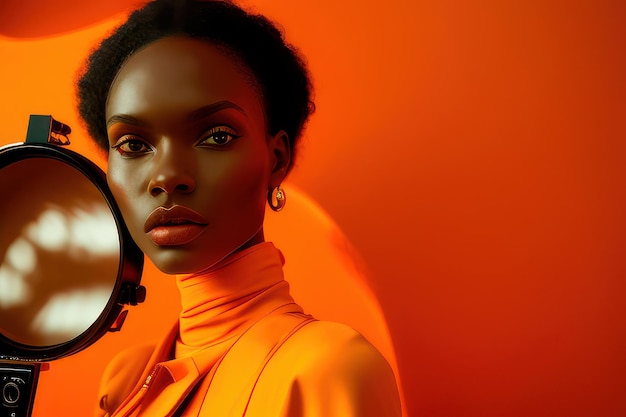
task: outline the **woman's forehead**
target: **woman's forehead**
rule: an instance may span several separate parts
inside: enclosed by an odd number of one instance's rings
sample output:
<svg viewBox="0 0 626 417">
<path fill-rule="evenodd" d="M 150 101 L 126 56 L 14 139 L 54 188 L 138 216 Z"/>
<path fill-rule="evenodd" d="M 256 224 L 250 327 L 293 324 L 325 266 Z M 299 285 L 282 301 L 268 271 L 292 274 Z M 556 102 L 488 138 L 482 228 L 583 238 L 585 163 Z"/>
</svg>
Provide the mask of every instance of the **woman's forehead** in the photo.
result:
<svg viewBox="0 0 626 417">
<path fill-rule="evenodd" d="M 133 54 L 122 66 L 111 86 L 106 107 L 108 117 L 113 113 L 124 113 L 131 114 L 152 106 L 162 106 L 174 108 L 196 107 L 227 100 L 253 113 L 263 109 L 260 93 L 249 70 L 231 53 L 207 41 L 182 37 L 168 37 L 157 40 Z"/>
</svg>

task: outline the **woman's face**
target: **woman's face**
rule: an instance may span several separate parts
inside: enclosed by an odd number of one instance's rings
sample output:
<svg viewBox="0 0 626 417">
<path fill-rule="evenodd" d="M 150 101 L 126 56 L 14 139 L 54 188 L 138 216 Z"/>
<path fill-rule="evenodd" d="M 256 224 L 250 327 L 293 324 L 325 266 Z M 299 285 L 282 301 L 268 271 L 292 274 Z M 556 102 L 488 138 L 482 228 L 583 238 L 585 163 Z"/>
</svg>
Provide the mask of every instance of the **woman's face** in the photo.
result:
<svg viewBox="0 0 626 417">
<path fill-rule="evenodd" d="M 289 157 L 287 138 L 283 131 L 271 137 L 267 132 L 263 103 L 252 76 L 235 58 L 207 42 L 180 37 L 169 37 L 154 42 L 130 57 L 119 72 L 111 87 L 106 108 L 107 129 L 111 148 L 109 152 L 108 183 L 134 240 L 159 269 L 167 273 L 193 273 L 208 268 L 232 252 L 263 241 L 262 227 L 267 191 L 284 180 Z"/>
</svg>

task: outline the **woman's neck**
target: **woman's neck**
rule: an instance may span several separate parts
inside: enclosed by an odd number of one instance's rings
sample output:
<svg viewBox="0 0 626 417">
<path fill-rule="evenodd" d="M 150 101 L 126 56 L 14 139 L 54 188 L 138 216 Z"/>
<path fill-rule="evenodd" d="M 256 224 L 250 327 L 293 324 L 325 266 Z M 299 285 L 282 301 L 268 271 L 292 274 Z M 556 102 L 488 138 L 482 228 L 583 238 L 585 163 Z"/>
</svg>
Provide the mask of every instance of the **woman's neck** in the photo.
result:
<svg viewBox="0 0 626 417">
<path fill-rule="evenodd" d="M 209 347 L 223 344 L 229 345 L 228 341 L 237 337 L 257 321 L 283 305 L 295 303 L 289 294 L 289 287 L 283 276 L 282 267 L 284 261 L 281 253 L 270 243 L 261 243 L 231 255 L 209 270 L 200 274 L 177 276 L 177 284 L 180 292 L 182 309 L 179 318 L 179 335 L 176 344 L 176 357 L 185 356 Z"/>
</svg>

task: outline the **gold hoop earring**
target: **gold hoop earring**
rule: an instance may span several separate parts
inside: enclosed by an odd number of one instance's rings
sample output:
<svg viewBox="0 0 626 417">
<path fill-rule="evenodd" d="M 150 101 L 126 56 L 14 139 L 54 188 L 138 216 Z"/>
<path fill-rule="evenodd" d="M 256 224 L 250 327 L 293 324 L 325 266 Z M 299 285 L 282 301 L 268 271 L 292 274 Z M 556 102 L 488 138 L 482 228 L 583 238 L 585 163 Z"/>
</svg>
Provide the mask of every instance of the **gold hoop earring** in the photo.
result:
<svg viewBox="0 0 626 417">
<path fill-rule="evenodd" d="M 286 203 L 286 195 L 284 190 L 279 185 L 271 190 L 268 191 L 268 202 L 270 207 L 273 211 L 277 212 L 281 211 L 284 207 Z"/>
</svg>

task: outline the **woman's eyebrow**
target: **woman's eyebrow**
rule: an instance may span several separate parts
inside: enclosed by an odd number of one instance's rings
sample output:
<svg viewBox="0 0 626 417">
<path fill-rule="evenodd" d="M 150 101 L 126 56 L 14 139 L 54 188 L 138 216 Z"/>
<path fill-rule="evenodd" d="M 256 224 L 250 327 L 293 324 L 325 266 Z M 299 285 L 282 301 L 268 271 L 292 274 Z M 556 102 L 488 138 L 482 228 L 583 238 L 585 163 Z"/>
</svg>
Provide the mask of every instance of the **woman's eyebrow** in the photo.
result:
<svg viewBox="0 0 626 417">
<path fill-rule="evenodd" d="M 194 111 L 190 115 L 190 120 L 197 120 L 203 118 L 221 110 L 231 108 L 236 110 L 242 114 L 247 117 L 246 113 L 241 107 L 234 103 L 225 99 L 224 101 L 216 102 L 200 108 Z"/>
<path fill-rule="evenodd" d="M 117 114 L 112 116 L 108 119 L 106 123 L 107 129 L 111 127 L 112 125 L 117 123 L 121 123 L 138 126 L 146 125 L 138 119 L 132 116 L 123 114 Z"/>
<path fill-rule="evenodd" d="M 239 105 L 227 100 L 225 100 L 204 106 L 190 113 L 189 120 L 197 120 L 210 115 L 221 110 L 231 108 L 236 110 L 247 117 L 246 113 Z M 113 124 L 120 123 L 138 126 L 145 126 L 145 123 L 138 119 L 132 116 L 124 114 L 116 114 L 109 118 L 106 123 L 107 128 L 110 128 Z"/>
</svg>

